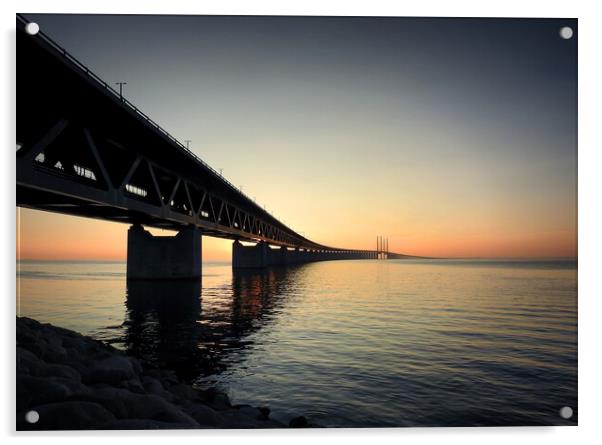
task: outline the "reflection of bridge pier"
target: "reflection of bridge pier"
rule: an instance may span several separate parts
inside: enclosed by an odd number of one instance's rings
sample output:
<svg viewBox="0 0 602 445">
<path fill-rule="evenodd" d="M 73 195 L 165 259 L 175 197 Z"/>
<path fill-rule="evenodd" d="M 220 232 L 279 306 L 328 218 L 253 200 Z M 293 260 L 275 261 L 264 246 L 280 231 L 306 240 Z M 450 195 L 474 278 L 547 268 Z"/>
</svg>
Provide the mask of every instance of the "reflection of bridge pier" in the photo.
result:
<svg viewBox="0 0 602 445">
<path fill-rule="evenodd" d="M 203 366 L 205 357 L 196 344 L 201 340 L 196 328 L 201 310 L 201 279 L 157 282 L 141 280 L 128 281 L 126 305 L 127 313 L 123 342 L 126 349 L 130 354 L 144 359 L 158 367 L 178 370 L 181 377 L 190 379 L 195 377 L 199 367 Z"/>
<path fill-rule="evenodd" d="M 175 370 L 180 377 L 188 381 L 201 377 L 219 374 L 229 366 L 231 355 L 249 348 L 248 335 L 260 329 L 272 320 L 271 313 L 286 301 L 289 287 L 293 287 L 298 268 L 274 268 L 260 271 L 243 270 L 233 273 L 231 287 L 209 288 L 203 296 L 200 279 L 163 281 L 131 280 L 127 282 L 126 316 L 123 343 L 127 352 L 161 368 Z"/>
</svg>

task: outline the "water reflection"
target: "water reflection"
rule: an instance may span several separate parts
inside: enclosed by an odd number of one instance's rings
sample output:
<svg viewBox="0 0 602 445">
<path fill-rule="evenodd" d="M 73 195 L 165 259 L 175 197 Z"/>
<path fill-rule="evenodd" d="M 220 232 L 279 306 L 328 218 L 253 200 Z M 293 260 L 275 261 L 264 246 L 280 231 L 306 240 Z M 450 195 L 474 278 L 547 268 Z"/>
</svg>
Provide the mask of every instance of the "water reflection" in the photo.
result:
<svg viewBox="0 0 602 445">
<path fill-rule="evenodd" d="M 228 352 L 244 350 L 249 342 L 247 337 L 270 321 L 272 312 L 284 303 L 291 278 L 301 266 L 294 268 L 278 268 L 262 271 L 234 272 L 230 286 L 214 289 L 207 289 L 203 296 L 200 281 L 175 281 L 165 282 L 131 281 L 127 283 L 126 316 L 124 327 L 123 345 L 129 353 L 161 367 L 175 370 L 180 378 L 190 381 L 196 378 L 221 373 L 226 367 Z"/>
</svg>

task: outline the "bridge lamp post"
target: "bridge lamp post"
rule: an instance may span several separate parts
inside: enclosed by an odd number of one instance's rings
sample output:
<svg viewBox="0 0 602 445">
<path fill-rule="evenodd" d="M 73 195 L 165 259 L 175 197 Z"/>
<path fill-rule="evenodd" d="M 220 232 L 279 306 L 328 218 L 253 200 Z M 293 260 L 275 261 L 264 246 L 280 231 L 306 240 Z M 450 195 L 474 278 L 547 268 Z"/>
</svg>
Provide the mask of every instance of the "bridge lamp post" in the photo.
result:
<svg viewBox="0 0 602 445">
<path fill-rule="evenodd" d="M 116 82 L 115 85 L 119 85 L 119 95 L 121 100 L 123 100 L 123 86 L 127 84 L 127 82 Z"/>
<path fill-rule="evenodd" d="M 189 145 L 191 141 L 192 143 L 192 140 L 187 140 L 183 141 L 186 143 L 186 148 L 189 149 Z"/>
</svg>

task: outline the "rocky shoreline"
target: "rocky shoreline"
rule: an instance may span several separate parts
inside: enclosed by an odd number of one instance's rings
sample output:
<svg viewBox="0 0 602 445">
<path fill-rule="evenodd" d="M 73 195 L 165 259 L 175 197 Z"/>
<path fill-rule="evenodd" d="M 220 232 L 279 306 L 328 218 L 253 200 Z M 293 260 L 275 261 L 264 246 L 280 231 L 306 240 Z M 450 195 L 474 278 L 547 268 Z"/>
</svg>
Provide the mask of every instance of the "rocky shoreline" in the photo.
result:
<svg viewBox="0 0 602 445">
<path fill-rule="evenodd" d="M 204 429 L 275 428 L 311 426 L 303 416 L 292 418 L 288 425 L 270 418 L 270 408 L 231 404 L 226 394 L 212 390 L 199 390 L 179 380 L 174 372 L 155 368 L 123 353 L 101 342 L 63 328 L 41 323 L 25 317 L 17 317 L 16 326 L 17 346 L 16 351 L 17 373 L 16 392 L 17 430 L 73 430 Z M 40 418 L 34 423 L 27 422 L 26 415 L 32 411 L 36 411 Z"/>
</svg>

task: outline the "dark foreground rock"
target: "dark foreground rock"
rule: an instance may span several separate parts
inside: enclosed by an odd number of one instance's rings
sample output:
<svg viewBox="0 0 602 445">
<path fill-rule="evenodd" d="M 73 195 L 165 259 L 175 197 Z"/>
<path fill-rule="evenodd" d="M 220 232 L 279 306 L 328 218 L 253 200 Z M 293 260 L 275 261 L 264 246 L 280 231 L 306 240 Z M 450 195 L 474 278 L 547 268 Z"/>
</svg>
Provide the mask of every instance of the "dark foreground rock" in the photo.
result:
<svg viewBox="0 0 602 445">
<path fill-rule="evenodd" d="M 290 420 L 289 425 L 289 427 L 294 428 L 304 428 L 309 427 L 309 424 L 307 420 L 304 416 L 300 416 Z"/>
<path fill-rule="evenodd" d="M 178 429 L 203 428 L 280 428 L 288 426 L 269 418 L 270 410 L 265 407 L 257 408 L 246 405 L 233 406 L 226 395 L 213 390 L 202 391 L 180 381 L 173 372 L 152 368 L 103 343 L 62 328 L 40 323 L 20 316 L 17 320 L 17 383 L 16 388 L 17 430 L 110 429 Z M 35 410 L 40 416 L 36 423 L 26 422 L 26 414 Z M 304 418 L 296 418 L 290 426 L 309 426 Z"/>
</svg>

